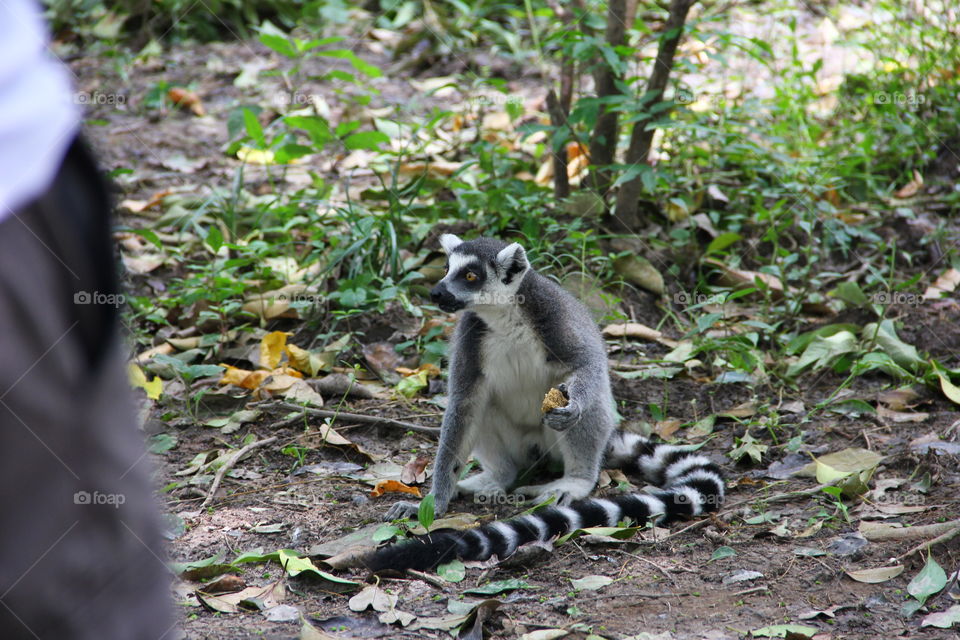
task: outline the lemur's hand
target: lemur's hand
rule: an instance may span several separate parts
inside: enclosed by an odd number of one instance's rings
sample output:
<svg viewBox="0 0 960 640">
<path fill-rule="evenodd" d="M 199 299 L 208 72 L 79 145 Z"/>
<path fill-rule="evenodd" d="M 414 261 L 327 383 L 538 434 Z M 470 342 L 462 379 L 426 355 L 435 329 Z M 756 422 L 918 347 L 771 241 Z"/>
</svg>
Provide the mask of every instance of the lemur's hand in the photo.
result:
<svg viewBox="0 0 960 640">
<path fill-rule="evenodd" d="M 563 407 L 556 407 L 547 412 L 543 417 L 543 423 L 552 429 L 559 432 L 563 432 L 576 425 L 580 422 L 582 415 L 582 410 L 579 404 L 569 396 L 568 388 L 566 384 L 559 384 L 558 388 L 568 400 L 568 404 Z"/>
<path fill-rule="evenodd" d="M 383 518 L 384 521 L 390 521 L 403 518 L 415 517 L 419 510 L 419 504 L 407 501 L 398 501 L 392 505 L 384 515 Z"/>
</svg>

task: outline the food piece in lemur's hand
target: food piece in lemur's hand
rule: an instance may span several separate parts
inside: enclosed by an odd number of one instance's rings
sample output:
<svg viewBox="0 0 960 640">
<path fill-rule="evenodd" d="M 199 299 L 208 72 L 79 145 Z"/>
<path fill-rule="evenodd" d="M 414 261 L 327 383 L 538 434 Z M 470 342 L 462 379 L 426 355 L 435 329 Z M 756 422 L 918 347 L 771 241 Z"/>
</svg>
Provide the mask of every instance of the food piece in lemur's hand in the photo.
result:
<svg viewBox="0 0 960 640">
<path fill-rule="evenodd" d="M 569 401 L 565 394 L 559 389 L 553 386 L 545 395 L 541 407 L 541 412 L 544 414 L 556 408 L 560 408 L 568 405 Z"/>
</svg>

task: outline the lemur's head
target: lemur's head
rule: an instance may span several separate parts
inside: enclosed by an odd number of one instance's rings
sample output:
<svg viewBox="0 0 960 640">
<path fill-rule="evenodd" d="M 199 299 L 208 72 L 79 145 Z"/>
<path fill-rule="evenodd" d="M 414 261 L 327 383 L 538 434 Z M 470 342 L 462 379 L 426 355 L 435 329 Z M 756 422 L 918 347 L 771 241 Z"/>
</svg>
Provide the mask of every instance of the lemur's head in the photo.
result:
<svg viewBox="0 0 960 640">
<path fill-rule="evenodd" d="M 498 240 L 487 238 L 464 241 L 452 234 L 445 234 L 440 237 L 440 243 L 448 257 L 446 276 L 431 290 L 431 298 L 444 311 L 451 312 L 466 308 L 484 306 L 507 305 L 522 303 L 517 294 L 519 286 L 530 267 L 524 248 L 517 243 L 508 244 Z"/>
</svg>

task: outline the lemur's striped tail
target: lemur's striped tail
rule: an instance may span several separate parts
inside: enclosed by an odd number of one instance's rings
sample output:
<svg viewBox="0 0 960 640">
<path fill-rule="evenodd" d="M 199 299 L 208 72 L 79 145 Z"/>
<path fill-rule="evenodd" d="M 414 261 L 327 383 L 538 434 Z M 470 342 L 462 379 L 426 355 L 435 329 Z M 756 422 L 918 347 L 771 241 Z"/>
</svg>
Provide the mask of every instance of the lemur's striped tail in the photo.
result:
<svg viewBox="0 0 960 640">
<path fill-rule="evenodd" d="M 408 569 L 428 570 L 454 559 L 483 561 L 494 555 L 501 559 L 510 555 L 521 545 L 538 540 L 545 541 L 583 527 L 614 526 L 628 518 L 641 525 L 651 521 L 662 524 L 717 510 L 724 497 L 724 483 L 719 468 L 707 458 L 685 447 L 654 443 L 638 435 L 618 431 L 612 436 L 605 464 L 641 472 L 646 480 L 659 488 L 643 493 L 622 495 L 605 499 L 583 499 L 567 506 L 547 507 L 533 514 L 490 523 L 465 531 L 441 530 L 377 550 L 365 559 L 364 565 L 374 571 L 390 569 L 401 571 Z"/>
</svg>

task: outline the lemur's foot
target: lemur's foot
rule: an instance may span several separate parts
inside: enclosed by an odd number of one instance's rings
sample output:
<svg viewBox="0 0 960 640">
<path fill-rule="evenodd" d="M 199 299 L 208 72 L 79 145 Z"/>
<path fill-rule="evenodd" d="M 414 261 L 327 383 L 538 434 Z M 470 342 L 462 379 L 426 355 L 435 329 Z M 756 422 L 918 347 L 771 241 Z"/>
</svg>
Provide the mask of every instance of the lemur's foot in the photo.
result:
<svg viewBox="0 0 960 640">
<path fill-rule="evenodd" d="M 514 492 L 527 496 L 534 497 L 534 502 L 539 503 L 554 497 L 557 504 L 565 505 L 588 496 L 596 483 L 581 479 L 574 479 L 562 478 L 547 484 L 533 485 L 517 488 Z"/>
<path fill-rule="evenodd" d="M 403 518 L 409 518 L 416 515 L 419 510 L 419 504 L 407 501 L 398 501 L 391 506 L 383 516 L 383 521 L 390 521 Z"/>
<path fill-rule="evenodd" d="M 458 482 L 457 485 L 458 490 L 464 493 L 476 495 L 480 494 L 487 495 L 506 494 L 505 489 L 503 485 L 493 478 L 491 474 L 485 472 L 481 472 Z"/>
</svg>

